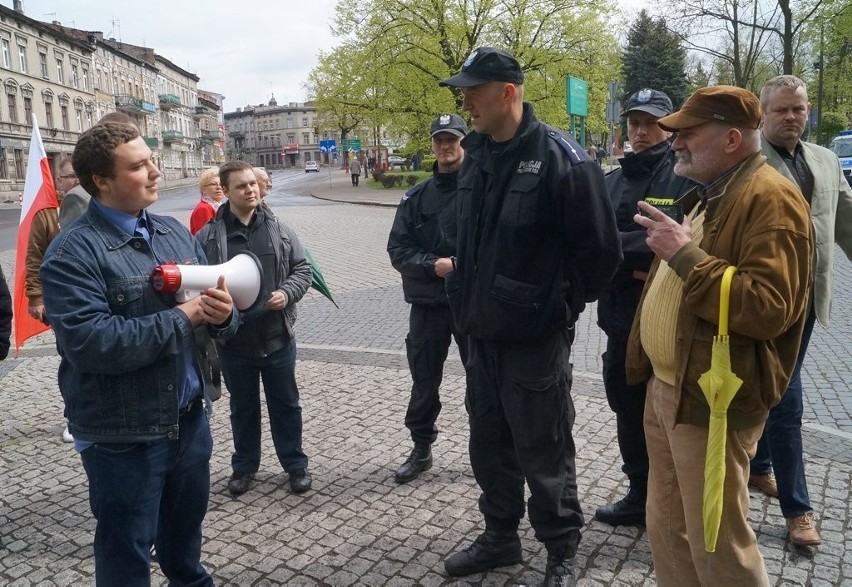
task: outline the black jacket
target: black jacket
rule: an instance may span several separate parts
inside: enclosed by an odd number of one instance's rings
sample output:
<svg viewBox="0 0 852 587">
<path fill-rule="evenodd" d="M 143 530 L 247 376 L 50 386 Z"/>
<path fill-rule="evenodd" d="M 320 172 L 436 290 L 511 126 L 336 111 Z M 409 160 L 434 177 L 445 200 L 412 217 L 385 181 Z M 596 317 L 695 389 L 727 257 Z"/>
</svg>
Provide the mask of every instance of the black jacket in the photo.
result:
<svg viewBox="0 0 852 587">
<path fill-rule="evenodd" d="M 455 200 L 458 172 L 438 173 L 436 162 L 433 166 L 433 177 L 418 184 L 405 193 L 398 207 L 388 241 L 387 249 L 392 265 L 402 276 L 403 290 L 406 302 L 414 304 L 437 305 L 447 305 L 447 299 L 443 278 L 436 276 L 434 267 L 436 258 L 455 256 L 456 240 L 456 219 Z"/>
<path fill-rule="evenodd" d="M 230 212 L 230 205 L 227 201 L 217 211 L 217 215 L 200 230 L 196 238 L 203 248 L 210 264 L 221 264 L 246 248 L 258 258 L 263 269 L 259 302 L 252 308 L 241 314 L 241 324 L 236 334 L 225 343 L 225 348 L 241 356 L 263 357 L 283 348 L 294 335 L 293 327 L 296 319 L 296 304 L 305 294 L 311 283 L 312 273 L 301 244 L 295 233 L 264 206 L 258 206 L 254 217 L 242 235 L 235 236 L 233 216 Z M 264 302 L 274 290 L 284 291 L 288 299 L 287 306 L 281 312 L 264 309 Z"/>
<path fill-rule="evenodd" d="M 608 287 L 598 300 L 598 324 L 609 336 L 618 335 L 628 335 L 644 284 L 642 280 L 634 278 L 633 271 L 648 273 L 654 254 L 646 244 L 646 230 L 634 222 L 633 217 L 638 211 L 637 203 L 649 197 L 676 199 L 695 185 L 692 181 L 674 173 L 675 156 L 670 141 L 666 140 L 639 153 L 630 154 L 619 160 L 621 167 L 606 175 L 605 180 L 616 218 L 623 256 L 623 261 Z"/>
<path fill-rule="evenodd" d="M 3 273 L 0 267 L 0 360 L 4 359 L 7 357 L 10 346 L 10 342 L 13 313 L 11 295 Z"/>
<path fill-rule="evenodd" d="M 489 137 L 473 132 L 462 141 L 466 154 L 458 179 L 457 207 L 459 219 L 457 242 L 457 270 L 445 277 L 447 291 L 458 328 L 464 333 L 486 340 L 522 342 L 538 339 L 574 323 L 587 302 L 595 300 L 609 281 L 621 258 L 613 212 L 606 195 L 601 169 L 571 137 L 538 121 L 530 104 L 524 104 L 523 120 L 516 134 L 508 143 L 494 144 Z"/>
</svg>

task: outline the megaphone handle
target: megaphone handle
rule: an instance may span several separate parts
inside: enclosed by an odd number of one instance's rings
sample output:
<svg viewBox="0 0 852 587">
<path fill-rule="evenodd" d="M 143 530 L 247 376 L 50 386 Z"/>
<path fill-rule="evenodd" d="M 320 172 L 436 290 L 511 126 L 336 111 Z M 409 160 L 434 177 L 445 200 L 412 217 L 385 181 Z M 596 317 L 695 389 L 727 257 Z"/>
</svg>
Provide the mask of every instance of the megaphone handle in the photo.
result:
<svg viewBox="0 0 852 587">
<path fill-rule="evenodd" d="M 181 290 L 175 293 L 175 298 L 178 303 L 183 303 L 188 301 L 202 294 L 200 291 L 188 290 Z"/>
</svg>

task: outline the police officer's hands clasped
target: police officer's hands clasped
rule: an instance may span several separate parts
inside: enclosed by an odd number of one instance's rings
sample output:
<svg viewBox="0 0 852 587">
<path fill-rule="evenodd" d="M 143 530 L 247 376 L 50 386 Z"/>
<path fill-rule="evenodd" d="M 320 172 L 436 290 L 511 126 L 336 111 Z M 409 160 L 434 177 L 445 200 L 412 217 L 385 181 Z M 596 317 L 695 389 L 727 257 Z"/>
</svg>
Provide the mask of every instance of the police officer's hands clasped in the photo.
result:
<svg viewBox="0 0 852 587">
<path fill-rule="evenodd" d="M 645 215 L 637 214 L 633 217 L 636 223 L 646 228 L 647 232 L 646 242 L 651 250 L 664 261 L 668 261 L 684 246 L 692 241 L 691 221 L 686 215 L 681 225 L 656 208 L 644 201 L 638 201 L 638 207 Z"/>
<path fill-rule="evenodd" d="M 452 258 L 448 257 L 445 257 L 436 259 L 434 267 L 435 273 L 438 277 L 442 278 L 454 270 Z"/>
</svg>

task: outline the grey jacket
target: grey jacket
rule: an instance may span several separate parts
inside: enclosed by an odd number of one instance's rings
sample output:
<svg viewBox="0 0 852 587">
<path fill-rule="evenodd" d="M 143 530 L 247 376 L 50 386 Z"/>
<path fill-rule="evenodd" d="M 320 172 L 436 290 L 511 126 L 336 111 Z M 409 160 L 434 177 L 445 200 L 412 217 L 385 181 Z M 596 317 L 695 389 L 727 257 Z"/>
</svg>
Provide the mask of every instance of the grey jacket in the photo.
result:
<svg viewBox="0 0 852 587">
<path fill-rule="evenodd" d="M 813 301 L 817 318 L 823 326 L 829 326 L 833 287 L 833 260 L 836 242 L 850 259 L 852 256 L 852 190 L 845 179 L 837 156 L 829 150 L 812 143 L 801 141 L 804 157 L 814 177 L 814 189 L 811 201 L 811 215 L 813 227 L 814 251 L 813 277 L 814 281 Z M 770 165 L 795 184 L 796 182 L 785 163 L 765 137 L 761 135 L 762 151 Z"/>
<path fill-rule="evenodd" d="M 77 185 L 66 193 L 61 201 L 59 213 L 59 223 L 60 229 L 66 228 L 75 220 L 84 214 L 88 207 L 91 197 L 82 186 Z"/>
</svg>

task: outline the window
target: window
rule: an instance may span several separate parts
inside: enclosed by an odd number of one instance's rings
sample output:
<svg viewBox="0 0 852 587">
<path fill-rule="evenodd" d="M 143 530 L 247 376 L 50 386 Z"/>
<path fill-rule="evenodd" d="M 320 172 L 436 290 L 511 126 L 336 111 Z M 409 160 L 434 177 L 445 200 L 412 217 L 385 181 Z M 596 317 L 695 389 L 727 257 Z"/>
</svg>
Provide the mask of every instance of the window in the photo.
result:
<svg viewBox="0 0 852 587">
<path fill-rule="evenodd" d="M 39 53 L 39 59 L 41 74 L 42 78 L 49 79 L 49 74 L 47 62 L 47 55 L 44 53 Z"/>
<path fill-rule="evenodd" d="M 82 83 L 84 92 L 89 90 L 88 69 L 84 68 L 82 68 Z"/>
<path fill-rule="evenodd" d="M 93 115 L 92 113 L 87 111 L 86 116 L 86 121 L 87 129 L 91 128 L 93 125 Z"/>
<path fill-rule="evenodd" d="M 59 84 L 64 84 L 63 63 L 62 59 L 57 58 L 56 61 L 57 80 Z"/>
<path fill-rule="evenodd" d="M 309 133 L 302 133 L 302 144 L 308 144 L 310 143 L 309 138 Z"/>
<path fill-rule="evenodd" d="M 26 47 L 23 45 L 18 45 L 19 61 L 20 71 L 23 73 L 27 73 Z"/>
<path fill-rule="evenodd" d="M 68 107 L 65 105 L 60 105 L 61 112 L 62 124 L 63 130 L 68 131 L 69 127 Z"/>
<path fill-rule="evenodd" d="M 8 100 L 9 118 L 10 122 L 15 123 L 19 122 L 18 118 L 18 114 L 16 106 L 16 96 L 13 94 L 7 94 Z"/>
<path fill-rule="evenodd" d="M 47 101 L 44 102 L 45 108 L 45 123 L 48 128 L 55 128 L 53 117 L 52 102 Z"/>
<path fill-rule="evenodd" d="M 71 66 L 71 83 L 72 87 L 77 88 L 79 87 L 79 73 L 77 65 L 73 64 Z"/>
<path fill-rule="evenodd" d="M 82 127 L 82 111 L 81 109 L 77 109 L 75 110 L 76 116 L 76 127 L 78 132 L 82 132 L 83 128 Z"/>
<path fill-rule="evenodd" d="M 6 157 L 6 148 L 0 148 L 0 179 L 8 179 L 8 173 Z"/>
<path fill-rule="evenodd" d="M 14 156 L 15 162 L 16 176 L 19 180 L 23 180 L 25 178 L 25 174 L 23 154 L 23 149 L 14 149 Z"/>
<path fill-rule="evenodd" d="M 11 70 L 11 66 L 10 45 L 9 40 L 3 39 L 2 42 L 2 61 L 4 67 Z"/>
<path fill-rule="evenodd" d="M 32 100 L 28 97 L 24 97 L 23 99 L 25 114 L 25 119 L 24 124 L 31 124 L 32 120 Z"/>
<path fill-rule="evenodd" d="M 302 125 L 303 127 L 307 127 L 308 125 L 308 119 L 307 117 L 303 117 L 302 120 Z"/>
<path fill-rule="evenodd" d="M 293 128 L 293 120 L 292 118 L 288 118 L 287 121 L 287 128 Z"/>
</svg>

